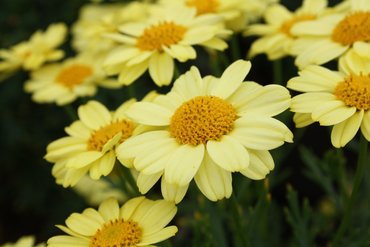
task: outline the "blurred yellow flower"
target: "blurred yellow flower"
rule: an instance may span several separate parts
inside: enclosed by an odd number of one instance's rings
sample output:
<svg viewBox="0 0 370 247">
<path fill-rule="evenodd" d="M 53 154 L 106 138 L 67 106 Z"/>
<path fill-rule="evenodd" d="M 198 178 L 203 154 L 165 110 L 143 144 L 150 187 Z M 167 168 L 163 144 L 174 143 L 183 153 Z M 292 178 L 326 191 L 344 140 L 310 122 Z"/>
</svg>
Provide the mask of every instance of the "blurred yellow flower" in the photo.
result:
<svg viewBox="0 0 370 247">
<path fill-rule="evenodd" d="M 121 87 L 116 80 L 108 79 L 101 67 L 102 58 L 85 54 L 80 54 L 73 58 L 70 58 L 60 63 L 49 64 L 31 73 L 31 78 L 26 82 L 24 87 L 26 92 L 32 93 L 32 98 L 35 102 L 42 103 L 50 103 L 54 102 L 58 105 L 63 105 L 71 103 L 79 97 L 90 96 L 96 94 L 97 86 L 110 87 L 108 88 Z"/>
<path fill-rule="evenodd" d="M 134 158 L 133 165 L 140 173 L 137 181 L 140 192 L 145 194 L 162 176 L 162 193 L 165 199 L 173 200 L 177 203 L 182 200 L 193 177 L 198 187 L 207 198 L 214 201 L 229 197 L 232 193 L 231 172 L 239 172 L 252 179 L 262 179 L 274 168 L 274 163 L 269 151 L 282 145 L 285 141 L 292 142 L 292 133 L 284 124 L 272 117 L 286 110 L 290 104 L 290 95 L 287 89 L 278 85 L 262 86 L 254 82 L 248 82 L 242 83 L 251 68 L 251 62 L 242 60 L 238 60 L 229 66 L 219 79 L 211 76 L 201 78 L 198 68 L 194 67 L 176 80 L 172 89 L 168 94 L 159 96 L 152 102 L 136 102 L 127 111 L 127 115 L 139 123 L 152 126 L 158 126 L 159 130 L 148 131 L 134 137 L 119 145 L 116 151 L 118 159 L 127 159 Z"/>
<path fill-rule="evenodd" d="M 148 14 L 148 9 L 150 5 L 140 2 L 132 2 L 128 4 L 111 3 L 109 4 L 87 4 L 81 8 L 79 18 L 72 27 L 72 45 L 75 50 L 79 52 L 102 53 L 106 53 L 118 45 L 118 43 L 111 39 L 107 39 L 104 35 L 108 33 L 113 33 L 118 31 L 118 27 L 123 24 L 129 22 L 142 20 L 146 18 Z"/>
<path fill-rule="evenodd" d="M 45 63 L 49 61 L 55 61 L 61 59 L 64 55 L 64 50 L 55 49 L 63 43 L 67 33 L 67 26 L 63 23 L 59 23 L 55 24 L 51 24 L 45 32 L 39 31 L 35 32 L 28 41 L 24 41 L 7 49 L 0 50 L 0 79 L 9 75 L 22 68 L 26 70 L 34 70 L 40 68 Z"/>
<path fill-rule="evenodd" d="M 111 198 L 106 200 L 100 204 L 99 209 L 87 208 L 81 213 L 74 213 L 69 216 L 66 221 L 66 226 L 58 225 L 56 226 L 69 235 L 61 235 L 52 237 L 47 241 L 48 247 L 72 247 L 76 246 L 83 247 L 100 247 L 123 246 L 131 247 L 142 246 L 149 246 L 167 239 L 175 235 L 178 230 L 176 226 L 167 226 L 177 212 L 177 208 L 173 203 L 163 200 L 152 201 L 143 197 L 139 197 L 129 200 L 120 208 L 116 199 Z"/>
<path fill-rule="evenodd" d="M 291 110 L 299 116 L 293 119 L 297 123 L 297 127 L 303 127 L 313 122 L 318 122 L 322 125 L 327 126 L 333 126 L 331 133 L 331 141 L 334 147 L 339 148 L 345 146 L 356 134 L 360 129 L 365 138 L 370 141 L 370 59 L 367 57 L 361 57 L 353 51 L 349 51 L 345 56 L 340 59 L 340 72 L 331 70 L 317 65 L 310 65 L 299 72 L 299 76 L 295 77 L 288 81 L 287 87 L 303 93 L 292 98 Z"/>
<path fill-rule="evenodd" d="M 127 108 L 136 101 L 133 99 L 123 103 L 116 111 L 111 112 L 103 105 L 96 101 L 89 101 L 86 105 L 81 105 L 78 109 L 79 120 L 72 123 L 69 127 L 65 128 L 68 136 L 55 140 L 47 146 L 47 153 L 45 157 L 46 160 L 55 164 L 52 170 L 52 174 L 56 178 L 56 182 L 63 185 L 64 187 L 73 186 L 88 172 L 91 178 L 98 179 L 102 176 L 107 176 L 112 170 L 116 161 L 116 146 L 136 135 L 142 129 L 135 123 L 126 117 Z"/>
<path fill-rule="evenodd" d="M 104 68 L 109 75 L 119 74 L 119 81 L 124 85 L 129 85 L 140 76 L 148 69 L 151 77 L 158 86 L 169 85 L 172 79 L 174 71 L 174 59 L 182 62 L 196 58 L 196 50 L 192 47 L 195 45 L 201 45 L 212 49 L 223 50 L 227 48 L 227 44 L 222 38 L 231 33 L 221 27 L 222 18 L 217 15 L 208 15 L 196 16 L 196 9 L 190 8 L 169 6 L 165 8 L 157 8 L 153 9 L 152 14 L 147 21 L 124 24 L 119 29 L 121 33 L 113 34 L 109 36 L 116 41 L 123 43 L 119 47 L 113 50 L 107 57 L 104 63 Z"/>
<path fill-rule="evenodd" d="M 6 243 L 2 245 L 0 245 L 0 247 L 44 247 L 47 246 L 43 243 L 41 243 L 37 245 L 35 245 L 35 240 L 34 236 L 23 236 L 16 241 L 18 242 L 12 243 Z"/>
<path fill-rule="evenodd" d="M 275 60 L 293 53 L 291 51 L 292 42 L 296 37 L 291 31 L 293 27 L 299 23 L 315 19 L 321 14 L 325 12 L 327 5 L 327 0 L 304 0 L 301 7 L 293 12 L 289 11 L 284 5 L 278 4 L 273 4 L 267 7 L 264 16 L 265 24 L 253 24 L 248 26 L 244 34 L 247 35 L 253 35 L 262 36 L 262 37 L 253 42 L 248 54 L 249 58 L 259 54 L 266 54 L 269 60 Z"/>
<path fill-rule="evenodd" d="M 341 56 L 347 51 L 357 46 L 357 49 L 362 49 L 362 53 L 370 49 L 370 1 L 366 0 L 349 0 L 350 7 L 347 11 L 343 11 L 336 13 L 332 13 L 312 21 L 303 23 L 299 23 L 292 28 L 291 32 L 295 35 L 299 37 L 300 41 L 295 45 L 299 46 L 294 48 L 298 54 L 295 62 L 298 67 L 302 69 L 309 64 L 315 64 L 320 65 L 335 59 Z M 367 46 L 367 50 L 362 48 Z"/>
</svg>

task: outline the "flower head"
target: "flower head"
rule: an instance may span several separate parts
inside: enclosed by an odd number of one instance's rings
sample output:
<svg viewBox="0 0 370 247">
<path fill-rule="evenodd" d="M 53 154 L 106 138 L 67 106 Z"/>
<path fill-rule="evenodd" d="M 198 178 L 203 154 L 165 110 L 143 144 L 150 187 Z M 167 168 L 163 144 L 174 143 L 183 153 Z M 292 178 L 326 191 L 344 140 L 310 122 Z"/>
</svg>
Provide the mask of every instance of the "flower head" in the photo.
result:
<svg viewBox="0 0 370 247">
<path fill-rule="evenodd" d="M 34 236 L 23 236 L 16 241 L 18 242 L 12 243 L 6 243 L 2 245 L 0 245 L 0 247 L 45 247 L 45 244 L 43 243 L 41 243 L 37 245 L 35 245 L 35 240 Z"/>
<path fill-rule="evenodd" d="M 360 129 L 365 138 L 370 141 L 370 62 L 369 58 L 360 56 L 353 51 L 349 51 L 340 61 L 340 71 L 332 71 L 326 68 L 316 65 L 309 65 L 299 73 L 299 76 L 295 77 L 288 81 L 287 87 L 303 93 L 293 97 L 292 101 L 291 110 L 299 115 L 293 119 L 299 127 L 303 127 L 313 122 L 318 122 L 322 125 L 327 126 L 333 126 L 331 134 L 331 141 L 334 147 L 340 148 L 346 145 L 356 134 Z"/>
<path fill-rule="evenodd" d="M 290 96 L 288 90 L 283 87 L 276 85 L 262 86 L 254 82 L 248 82 L 242 83 L 251 66 L 250 62 L 239 60 L 229 66 L 219 79 L 211 76 L 201 78 L 198 69 L 194 67 L 176 80 L 172 89 L 168 94 L 159 96 L 152 102 L 141 102 L 135 103 L 129 108 L 127 113 L 131 118 L 140 123 L 153 126 L 158 126 L 159 130 L 145 132 L 119 145 L 117 149 L 118 159 L 134 158 L 133 165 L 140 172 L 138 178 L 138 187 L 142 193 L 146 193 L 157 180 L 162 176 L 162 193 L 165 198 L 179 202 L 185 194 L 188 186 L 193 178 L 201 191 L 211 200 L 217 200 L 231 196 L 231 172 L 239 172 L 253 179 L 263 179 L 274 166 L 271 154 L 267 151 L 278 147 L 286 141 L 292 141 L 292 133 L 284 124 L 272 117 L 282 112 L 290 106 Z"/>
<path fill-rule="evenodd" d="M 88 172 L 91 178 L 98 179 L 102 176 L 107 176 L 112 170 L 116 161 L 116 146 L 140 132 L 139 126 L 134 122 L 126 117 L 126 113 L 127 107 L 135 101 L 133 99 L 122 104 L 115 112 L 111 112 L 103 105 L 96 101 L 90 101 L 86 104 L 79 107 L 78 112 L 79 119 L 66 128 L 67 136 L 56 140 L 49 144 L 47 148 L 46 160 L 55 164 L 52 170 L 53 175 L 55 176 L 58 184 L 63 184 L 64 187 L 73 186 Z M 126 161 L 125 165 L 129 165 Z"/>
<path fill-rule="evenodd" d="M 54 102 L 59 105 L 64 105 L 73 102 L 77 97 L 90 96 L 94 95 L 96 92 L 97 86 L 112 87 L 118 87 L 120 86 L 117 81 L 108 79 L 101 68 L 101 63 L 102 59 L 99 57 L 86 54 L 81 54 L 76 57 L 68 59 L 61 63 L 47 65 L 31 73 L 31 78 L 25 84 L 25 91 L 31 93 L 33 101 L 40 103 L 49 103 Z"/>
<path fill-rule="evenodd" d="M 174 236 L 177 231 L 177 226 L 165 226 L 172 220 L 176 213 L 177 209 L 173 203 L 162 200 L 153 201 L 142 197 L 138 197 L 128 201 L 120 208 L 116 199 L 110 198 L 101 203 L 98 210 L 90 208 L 86 209 L 81 213 L 74 213 L 69 216 L 66 221 L 66 226 L 58 225 L 57 227 L 69 235 L 61 235 L 50 238 L 47 243 L 49 247 L 65 246 L 66 242 L 69 246 L 92 247 L 105 247 L 122 246 L 126 247 L 147 246 L 157 243 Z"/>
<path fill-rule="evenodd" d="M 125 24 L 120 27 L 120 34 L 112 34 L 109 37 L 123 44 L 112 51 L 107 57 L 104 63 L 104 68 L 108 74 L 119 74 L 119 81 L 125 85 L 129 85 L 140 76 L 148 69 L 151 77 L 158 86 L 168 85 L 171 82 L 174 71 L 174 59 L 182 62 L 196 58 L 196 52 L 193 46 L 200 45 L 214 49 L 221 50 L 227 49 L 227 43 L 221 38 L 230 33 L 220 25 L 222 18 L 216 15 L 196 16 L 196 10 L 192 8 L 184 8 L 170 6 L 165 8 L 156 8 L 151 16 L 147 21 Z"/>
<path fill-rule="evenodd" d="M 327 5 L 327 0 L 305 0 L 300 8 L 299 8 L 293 12 L 289 11 L 286 7 L 280 4 L 273 4 L 267 7 L 264 16 L 265 24 L 253 24 L 247 27 L 245 34 L 248 35 L 257 35 L 262 37 L 256 40 L 252 45 L 248 55 L 251 57 L 260 54 L 265 53 L 271 61 L 292 54 L 291 48 L 292 44 L 296 37 L 291 31 L 293 27 L 299 23 L 315 19 L 321 14 L 323 13 Z"/>
<path fill-rule="evenodd" d="M 297 51 L 296 65 L 302 69 L 309 64 L 315 64 L 320 65 L 335 59 L 341 56 L 347 51 L 358 45 L 363 46 L 370 46 L 370 2 L 366 0 L 349 0 L 350 6 L 349 10 L 331 13 L 323 16 L 312 21 L 298 24 L 291 29 L 292 33 L 298 37 L 297 43 L 294 45 L 293 49 Z"/>
<path fill-rule="evenodd" d="M 40 68 L 45 63 L 49 61 L 55 61 L 61 59 L 64 55 L 64 51 L 56 49 L 64 40 L 67 33 L 67 29 L 66 25 L 62 23 L 50 25 L 45 32 L 39 31 L 35 32 L 28 41 L 25 41 L 13 46 L 7 50 L 0 50 L 0 71 L 0 78 L 12 73 L 22 68 L 26 70 L 34 70 Z"/>
</svg>

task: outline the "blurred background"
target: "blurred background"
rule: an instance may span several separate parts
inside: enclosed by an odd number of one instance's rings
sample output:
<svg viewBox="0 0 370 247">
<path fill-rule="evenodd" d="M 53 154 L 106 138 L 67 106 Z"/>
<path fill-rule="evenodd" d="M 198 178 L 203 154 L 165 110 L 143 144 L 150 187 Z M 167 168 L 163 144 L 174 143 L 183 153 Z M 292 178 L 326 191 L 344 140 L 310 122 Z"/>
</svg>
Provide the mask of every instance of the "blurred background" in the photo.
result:
<svg viewBox="0 0 370 247">
<path fill-rule="evenodd" d="M 56 184 L 51 174 L 52 165 L 43 159 L 47 145 L 52 141 L 65 135 L 64 128 L 72 122 L 65 109 L 52 104 L 38 104 L 31 101 L 30 95 L 24 92 L 23 85 L 29 75 L 24 72 L 19 72 L 0 83 L 0 245 L 9 241 L 13 242 L 23 235 L 35 235 L 38 242 L 45 241 L 52 236 L 61 233 L 54 225 L 63 223 L 72 212 L 80 212 L 88 206 L 86 200 L 70 189 L 66 189 Z M 234 189 L 248 195 L 242 204 L 247 215 L 258 217 L 263 222 L 256 223 L 255 227 L 265 229 L 261 235 L 256 234 L 254 242 L 258 242 L 268 235 L 270 239 L 256 246 L 299 246 L 293 236 L 295 232 L 294 226 L 303 216 L 294 217 L 294 206 L 302 214 L 305 207 L 308 211 L 306 226 L 317 246 L 326 246 L 339 223 L 344 207 L 344 203 L 349 196 L 356 161 L 358 144 L 355 139 L 346 149 L 336 150 L 330 147 L 330 128 L 320 128 L 315 124 L 302 130 L 294 130 L 295 142 L 304 139 L 304 145 L 287 144 L 272 152 L 277 167 L 269 176 L 268 185 L 266 181 L 248 182 L 243 184 L 244 188 L 239 188 L 239 183 L 243 178 L 234 173 Z M 0 48 L 6 48 L 29 38 L 37 29 L 45 30 L 50 23 L 63 22 L 70 27 L 77 19 L 81 6 L 91 2 L 84 0 L 0 0 Z M 365 179 L 362 185 L 362 197 L 358 199 L 357 209 L 353 216 L 356 231 L 349 235 L 348 240 L 369 237 L 370 181 Z M 248 78 L 262 84 L 273 83 L 273 64 L 263 55 L 259 55 L 252 62 L 253 66 Z M 122 91 L 99 89 L 97 98 L 107 105 L 115 107 L 122 102 Z M 269 207 L 258 212 L 266 212 L 264 216 L 253 215 L 257 212 L 258 192 L 262 185 L 269 187 Z M 283 58 L 280 65 L 283 71 L 283 83 L 297 74 L 292 58 Z M 188 237 L 201 243 L 208 235 L 198 236 L 190 229 L 179 234 L 174 241 L 180 247 Z M 253 38 L 238 37 L 243 59 Z M 188 212 L 195 220 L 211 220 L 186 210 L 192 207 L 184 202 L 182 212 Z M 280 1 L 292 10 L 301 5 L 301 1 L 292 0 Z M 293 130 L 290 112 L 279 117 Z M 197 63 L 207 74 L 206 61 L 200 58 Z M 67 41 L 63 47 L 70 56 L 73 52 Z M 369 178 L 369 168 L 364 175 Z M 339 1 L 329 1 L 331 5 Z M 278 240 L 282 245 L 274 245 Z M 78 107 L 77 101 L 72 107 Z M 179 224 L 186 224 L 179 219 Z M 208 229 L 197 229 L 201 232 Z M 195 243 L 191 246 L 202 246 Z M 208 214 L 200 209 L 200 213 Z M 356 242 L 351 246 L 357 247 Z"/>
</svg>

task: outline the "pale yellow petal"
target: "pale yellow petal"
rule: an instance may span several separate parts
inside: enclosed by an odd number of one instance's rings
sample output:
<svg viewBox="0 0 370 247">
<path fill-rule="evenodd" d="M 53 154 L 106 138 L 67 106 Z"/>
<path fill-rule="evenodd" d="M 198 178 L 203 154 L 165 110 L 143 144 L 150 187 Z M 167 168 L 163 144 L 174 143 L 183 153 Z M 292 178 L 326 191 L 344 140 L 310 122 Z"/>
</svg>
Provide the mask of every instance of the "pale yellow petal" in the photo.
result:
<svg viewBox="0 0 370 247">
<path fill-rule="evenodd" d="M 108 109 L 103 105 L 97 101 L 89 101 L 86 105 L 81 105 L 78 109 L 78 115 L 81 121 L 87 126 L 92 129 L 96 130 L 104 126 L 109 124 L 111 120 L 111 115 Z"/>
<path fill-rule="evenodd" d="M 324 103 L 326 103 L 330 101 L 335 101 L 337 97 L 330 93 L 322 92 L 314 92 L 312 93 L 306 93 L 300 94 L 292 98 L 290 110 L 294 112 L 303 113 L 312 113 L 316 108 L 321 106 Z"/>
<path fill-rule="evenodd" d="M 196 57 L 196 50 L 191 46 L 179 44 L 175 44 L 168 47 L 163 47 L 164 51 L 171 56 L 181 62 L 184 62 L 190 59 L 195 59 Z"/>
<path fill-rule="evenodd" d="M 207 142 L 207 151 L 211 159 L 219 166 L 229 172 L 234 172 L 242 170 L 247 168 L 249 164 L 249 155 L 246 149 L 234 138 L 230 136 L 224 135 L 220 140 L 216 141 L 211 140 Z"/>
<path fill-rule="evenodd" d="M 237 89 L 241 84 L 245 78 L 247 74 L 248 74 L 251 67 L 251 63 L 249 61 L 241 60 L 237 60 L 237 61 L 231 64 L 223 73 L 217 86 L 215 86 L 211 92 L 212 95 L 225 99 L 235 92 Z"/>
<path fill-rule="evenodd" d="M 274 162 L 272 157 L 270 153 L 267 151 L 249 150 L 250 156 L 250 164 L 248 168 L 240 172 L 243 174 L 243 175 L 251 179 L 257 180 L 264 179 L 269 172 L 274 168 Z"/>
<path fill-rule="evenodd" d="M 131 84 L 143 74 L 147 70 L 148 66 L 148 60 L 146 60 L 141 63 L 136 64 L 131 66 L 122 66 L 120 70 L 118 80 L 122 85 L 126 85 L 126 86 Z"/>
<path fill-rule="evenodd" d="M 170 226 L 150 235 L 143 236 L 143 238 L 141 242 L 136 245 L 139 246 L 144 246 L 159 242 L 160 242 L 169 238 L 173 236 L 177 233 L 178 230 L 176 226 Z"/>
<path fill-rule="evenodd" d="M 203 159 L 205 149 L 204 145 L 201 144 L 197 146 L 185 145 L 179 146 L 172 154 L 170 158 L 168 159 L 167 164 L 165 168 L 165 178 L 167 183 L 171 184 L 175 184 L 181 186 L 188 184 L 192 180 L 198 169 Z"/>
<path fill-rule="evenodd" d="M 101 227 L 101 224 L 94 219 L 93 219 L 82 214 L 74 213 L 72 215 L 68 217 L 66 221 L 66 225 L 72 230 L 77 233 L 86 236 L 91 236 L 95 234 L 97 230 Z"/>
<path fill-rule="evenodd" d="M 137 102 L 133 104 L 132 104 L 126 113 L 128 116 L 137 122 L 143 124 L 153 126 L 164 126 L 169 125 L 170 121 L 170 117 L 171 118 L 173 113 L 168 110 L 168 109 L 161 106 L 157 104 L 150 102 Z"/>
<path fill-rule="evenodd" d="M 161 183 L 161 192 L 164 199 L 168 201 L 172 201 L 177 204 L 178 203 L 182 201 L 188 189 L 189 185 L 189 184 L 183 185 L 185 186 L 180 186 L 175 184 L 171 184 L 167 183 L 165 178 L 163 177 L 162 176 Z"/>
<path fill-rule="evenodd" d="M 151 57 L 149 61 L 149 73 L 154 82 L 159 86 L 169 85 L 171 83 L 173 75 L 174 69 L 174 62 L 172 57 L 165 53 L 155 52 Z"/>
<path fill-rule="evenodd" d="M 224 198 L 230 198 L 232 191 L 232 179 L 231 172 L 229 172 L 216 165 L 208 155 L 206 155 L 203 162 L 194 178 L 197 185 L 199 189 L 209 200 L 214 201 L 220 200 Z"/>
<path fill-rule="evenodd" d="M 295 124 L 296 128 L 300 128 L 305 127 L 315 122 L 312 118 L 310 113 L 295 113 L 293 117 L 293 120 Z"/>
<path fill-rule="evenodd" d="M 86 166 L 97 160 L 102 157 L 103 154 L 99 152 L 95 151 L 88 151 L 76 155 L 70 158 L 67 162 L 66 167 L 71 168 L 81 168 Z"/>
<path fill-rule="evenodd" d="M 120 210 L 118 202 L 115 198 L 110 198 L 105 200 L 99 205 L 99 209 L 98 210 L 100 214 L 106 222 L 119 218 L 119 210 Z"/>
<path fill-rule="evenodd" d="M 148 174 L 148 175 L 141 172 L 140 172 L 137 179 L 137 184 L 140 193 L 145 194 L 149 191 L 160 178 L 162 176 L 163 172 L 160 172 L 152 174 Z"/>
<path fill-rule="evenodd" d="M 320 125 L 328 126 L 337 124 L 347 119 L 357 112 L 355 107 L 349 107 L 345 105 L 343 101 L 337 100 L 331 100 L 333 101 L 323 102 L 314 109 L 312 113 L 312 119 L 316 121 L 319 121 Z"/>
<path fill-rule="evenodd" d="M 344 121 L 333 126 L 333 128 L 331 134 L 331 141 L 334 147 L 338 148 L 343 147 L 355 136 L 359 129 L 360 128 L 364 113 L 364 111 L 358 111 L 350 117 Z"/>
<path fill-rule="evenodd" d="M 120 212 L 120 216 L 125 220 L 131 219 L 131 216 L 135 213 L 138 208 L 146 199 L 144 196 L 140 196 L 142 197 L 138 197 L 131 199 L 128 201 L 121 207 Z"/>
<path fill-rule="evenodd" d="M 370 111 L 366 111 L 364 114 L 361 126 L 361 131 L 362 133 L 369 142 L 370 140 Z"/>
<path fill-rule="evenodd" d="M 84 247 L 88 246 L 90 241 L 85 239 L 69 236 L 54 236 L 47 241 L 47 246 L 50 247 Z"/>
</svg>

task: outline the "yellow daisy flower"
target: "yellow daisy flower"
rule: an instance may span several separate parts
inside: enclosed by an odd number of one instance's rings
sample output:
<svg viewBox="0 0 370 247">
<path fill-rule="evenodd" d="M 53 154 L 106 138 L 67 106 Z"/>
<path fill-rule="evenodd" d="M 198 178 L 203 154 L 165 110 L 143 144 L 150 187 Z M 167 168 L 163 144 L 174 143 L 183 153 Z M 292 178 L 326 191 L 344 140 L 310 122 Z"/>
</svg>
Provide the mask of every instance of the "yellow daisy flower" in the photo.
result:
<svg viewBox="0 0 370 247">
<path fill-rule="evenodd" d="M 136 246 L 148 247 L 174 236 L 178 230 L 175 225 L 167 226 L 174 217 L 177 211 L 176 207 L 173 203 L 163 200 L 150 200 L 143 197 L 138 197 L 127 201 L 121 208 L 115 198 L 111 198 L 104 201 L 97 210 L 90 208 L 85 209 L 82 213 L 74 213 L 69 216 L 66 221 L 66 226 L 58 225 L 56 226 L 68 235 L 61 235 L 50 238 L 47 242 L 48 247 L 99 247 L 122 246 L 138 247 Z"/>
<path fill-rule="evenodd" d="M 365 46 L 370 47 L 370 1 L 366 0 L 350 0 L 350 9 L 344 12 L 334 13 L 324 16 L 313 21 L 303 23 L 299 23 L 292 28 L 291 32 L 300 38 L 299 47 L 293 49 L 297 50 L 301 50 L 297 56 L 295 63 L 301 69 L 310 64 L 315 64 L 320 65 L 337 58 L 344 54 L 347 51 L 357 46 Z"/>
<path fill-rule="evenodd" d="M 247 15 L 256 15 L 266 2 L 271 2 L 271 0 L 175 0 L 160 0 L 159 3 L 162 4 L 175 4 L 197 9 L 196 10 L 197 15 L 212 14 L 222 15 L 226 28 L 230 29 L 234 31 L 239 31 L 245 28 L 247 21 L 251 16 Z"/>
<path fill-rule="evenodd" d="M 253 42 L 248 54 L 249 58 L 259 54 L 266 54 L 269 60 L 275 60 L 291 54 L 290 50 L 293 42 L 296 37 L 291 31 L 294 26 L 301 22 L 316 19 L 319 15 L 323 13 L 327 6 L 327 0 L 304 0 L 302 6 L 293 12 L 289 11 L 286 7 L 280 4 L 273 4 L 268 7 L 267 8 L 264 15 L 265 24 L 253 24 L 248 26 L 244 34 L 247 35 L 253 35 L 262 36 L 262 37 Z"/>
<path fill-rule="evenodd" d="M 87 4 L 81 8 L 79 18 L 72 28 L 72 44 L 73 48 L 80 52 L 86 51 L 91 52 L 106 52 L 116 47 L 118 43 L 111 39 L 104 38 L 104 35 L 108 33 L 118 32 L 118 26 L 128 22 L 136 21 L 144 19 L 147 17 L 149 4 L 138 2 L 133 2 L 128 4 Z"/>
<path fill-rule="evenodd" d="M 91 178 L 98 179 L 102 176 L 107 176 L 112 170 L 116 161 L 116 146 L 142 131 L 142 128 L 127 118 L 126 113 L 128 107 L 136 101 L 133 99 L 123 103 L 116 111 L 111 112 L 102 104 L 96 101 L 90 101 L 86 104 L 79 107 L 78 112 L 79 119 L 65 129 L 68 136 L 55 140 L 47 146 L 47 153 L 45 157 L 46 160 L 55 164 L 52 170 L 52 174 L 56 178 L 56 182 L 63 185 L 64 187 L 73 186 L 88 172 Z M 126 162 L 127 167 L 130 164 Z"/>
<path fill-rule="evenodd" d="M 81 54 L 76 57 L 67 59 L 61 63 L 58 63 L 47 65 L 38 70 L 31 72 L 31 78 L 25 83 L 24 87 L 25 91 L 32 94 L 32 98 L 35 102 L 42 103 L 50 103 L 54 102 L 58 105 L 63 105 L 71 103 L 78 97 L 91 96 L 95 94 L 98 86 L 111 87 L 121 87 L 116 80 L 107 79 L 105 72 L 101 68 L 101 64 L 102 58 L 85 54 Z"/>
<path fill-rule="evenodd" d="M 14 243 L 7 243 L 0 245 L 0 247 L 44 247 L 47 246 L 43 243 L 42 243 L 35 245 L 35 240 L 34 236 L 23 236 Z"/>
<path fill-rule="evenodd" d="M 22 42 L 14 46 L 7 50 L 5 49 L 0 50 L 0 78 L 8 75 L 22 68 L 26 70 L 34 70 L 39 68 L 46 62 L 60 60 L 64 55 L 64 51 L 56 49 L 65 39 L 67 32 L 67 26 L 63 23 L 59 23 L 50 25 L 45 32 L 39 31 L 35 32 L 31 37 L 30 40 Z"/>
<path fill-rule="evenodd" d="M 293 97 L 291 105 L 291 111 L 299 114 L 295 121 L 299 123 L 298 127 L 302 127 L 313 122 L 318 122 L 324 126 L 333 126 L 331 133 L 331 141 L 333 146 L 337 148 L 345 146 L 356 134 L 360 129 L 365 138 L 370 141 L 370 59 L 365 57 L 361 57 L 351 50 L 347 55 L 340 60 L 340 71 L 332 71 L 326 68 L 316 65 L 310 65 L 300 72 L 299 76 L 295 77 L 288 81 L 287 87 L 303 93 Z"/>
<path fill-rule="evenodd" d="M 116 151 L 118 159 L 125 159 L 134 158 L 133 165 L 144 178 L 138 177 L 138 187 L 143 194 L 162 176 L 162 193 L 165 199 L 172 200 L 179 202 L 185 194 L 187 187 L 193 178 L 199 188 L 205 196 L 214 201 L 231 196 L 231 172 L 239 172 L 252 179 L 263 179 L 275 165 L 268 150 L 280 147 L 285 141 L 292 142 L 292 133 L 284 124 L 272 117 L 286 110 L 290 104 L 290 96 L 288 90 L 282 86 L 274 85 L 262 86 L 254 82 L 248 82 L 242 83 L 251 68 L 251 62 L 239 60 L 229 66 L 224 72 L 220 78 L 209 77 L 201 78 L 198 69 L 194 67 L 176 80 L 172 89 L 168 94 L 159 96 L 152 102 L 136 102 L 128 109 L 127 114 L 137 122 L 147 125 L 160 127 L 161 129 L 142 133 L 119 145 Z"/>
<path fill-rule="evenodd" d="M 119 74 L 119 81 L 125 85 L 129 85 L 140 76 L 148 69 L 151 77 L 158 86 L 168 85 L 171 82 L 174 70 L 174 59 L 182 62 L 196 58 L 196 52 L 192 45 L 201 45 L 212 49 L 223 50 L 227 48 L 227 43 L 219 37 L 229 33 L 219 25 L 222 21 L 222 17 L 215 15 L 210 15 L 196 16 L 196 10 L 192 8 L 181 8 L 172 6 L 165 8 L 156 8 L 151 17 L 147 22 L 141 22 L 126 24 L 120 27 L 121 34 L 110 35 L 110 37 L 118 42 L 122 42 L 122 45 L 110 53 L 104 63 L 104 67 L 109 75 Z"/>
<path fill-rule="evenodd" d="M 117 199 L 117 201 L 122 202 L 127 199 L 127 195 L 124 194 L 123 191 L 113 185 L 111 181 L 116 182 L 114 177 L 110 176 L 109 181 L 102 179 L 97 180 L 91 179 L 88 175 L 84 175 L 73 188 L 75 192 L 84 198 L 88 205 L 95 206 L 99 205 L 103 201 L 108 198 L 113 197 Z"/>
</svg>

